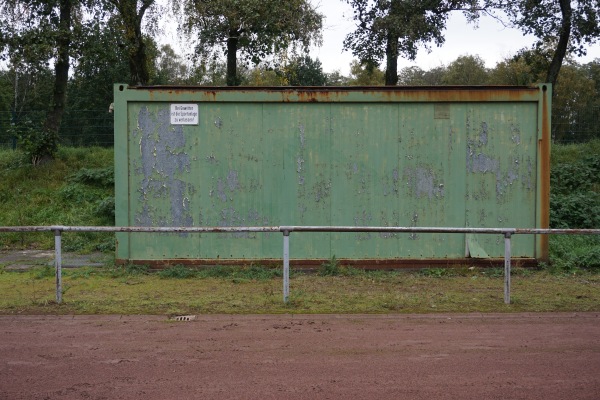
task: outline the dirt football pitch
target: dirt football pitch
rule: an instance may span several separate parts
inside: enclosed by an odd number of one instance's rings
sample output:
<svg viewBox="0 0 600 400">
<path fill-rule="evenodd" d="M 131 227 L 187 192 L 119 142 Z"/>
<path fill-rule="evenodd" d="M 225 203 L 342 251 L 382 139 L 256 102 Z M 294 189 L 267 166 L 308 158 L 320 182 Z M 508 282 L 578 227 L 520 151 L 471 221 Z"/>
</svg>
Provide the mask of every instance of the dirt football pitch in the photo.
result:
<svg viewBox="0 0 600 400">
<path fill-rule="evenodd" d="M 568 314 L 369 315 L 200 315 L 193 321 L 175 322 L 162 316 L 0 316 L 0 399 L 341 399 L 600 399 L 600 313 Z"/>
</svg>

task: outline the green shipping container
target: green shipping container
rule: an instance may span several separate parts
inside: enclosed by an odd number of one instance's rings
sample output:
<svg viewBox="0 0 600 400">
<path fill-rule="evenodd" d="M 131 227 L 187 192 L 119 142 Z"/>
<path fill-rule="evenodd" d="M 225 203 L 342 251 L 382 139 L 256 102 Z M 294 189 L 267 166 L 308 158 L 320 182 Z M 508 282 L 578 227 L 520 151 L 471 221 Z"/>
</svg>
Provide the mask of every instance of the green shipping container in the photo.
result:
<svg viewBox="0 0 600 400">
<path fill-rule="evenodd" d="M 116 226 L 169 227 L 304 226 L 502 227 L 519 228 L 548 228 L 549 216 L 549 174 L 551 86 L 546 84 L 532 87 L 415 87 L 267 88 L 145 87 L 115 86 Z M 466 262 L 502 259 L 505 245 L 501 235 L 378 233 L 292 233 L 290 257 L 297 264 L 319 263 L 332 257 L 366 265 Z M 282 259 L 282 233 L 119 233 L 116 259 L 122 262 L 162 263 L 238 263 L 265 262 Z M 513 241 L 512 256 L 528 262 L 547 259 L 547 237 L 518 235 Z"/>
</svg>

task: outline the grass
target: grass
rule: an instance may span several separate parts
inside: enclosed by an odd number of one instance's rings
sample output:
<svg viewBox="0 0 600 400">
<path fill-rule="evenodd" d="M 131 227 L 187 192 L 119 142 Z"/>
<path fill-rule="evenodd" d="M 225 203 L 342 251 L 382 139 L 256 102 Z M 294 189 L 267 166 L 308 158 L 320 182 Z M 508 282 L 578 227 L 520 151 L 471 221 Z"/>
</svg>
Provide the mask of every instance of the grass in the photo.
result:
<svg viewBox="0 0 600 400">
<path fill-rule="evenodd" d="M 586 143 L 562 144 L 553 144 L 551 151 L 551 166 L 567 163 L 575 163 L 581 160 L 582 157 L 589 155 L 596 155 L 600 154 L 600 139 L 595 139 Z"/>
<path fill-rule="evenodd" d="M 160 273 L 149 273 L 145 267 L 109 267 L 100 268 L 84 268 L 65 271 L 63 279 L 63 305 L 55 304 L 55 284 L 52 268 L 40 267 L 27 272 L 9 272 L 0 270 L 0 314 L 200 314 L 352 313 L 513 312 L 573 312 L 600 311 L 600 274 L 583 270 L 556 273 L 557 271 L 514 269 L 512 280 L 512 304 L 506 305 L 503 301 L 503 276 L 498 269 L 463 268 L 441 273 L 398 271 L 365 271 L 342 268 L 343 273 L 333 276 L 321 276 L 317 274 L 294 273 L 290 281 L 290 302 L 283 304 L 280 270 L 257 266 L 243 267 L 218 267 L 197 271 L 179 266 Z"/>
<path fill-rule="evenodd" d="M 29 164 L 21 151 L 0 150 L 0 173 L 3 178 L 0 181 L 0 226 L 55 225 L 114 225 L 114 207 L 109 200 L 114 199 L 114 190 L 112 181 L 113 149 L 95 148 L 60 148 L 54 161 L 35 167 Z M 4 233 L 0 238 L 0 250 L 29 248 L 30 249 L 52 249 L 55 242 L 52 233 Z M 99 250 L 106 251 L 114 249 L 114 234 L 90 232 L 70 234 L 63 250 L 86 252 Z"/>
<path fill-rule="evenodd" d="M 334 256 L 314 274 L 293 273 L 290 284 L 291 296 L 288 305 L 282 302 L 281 270 L 252 265 L 247 267 L 218 267 L 198 271 L 175 265 L 158 273 L 149 273 L 147 267 L 135 265 L 120 267 L 109 265 L 103 268 L 82 268 L 64 271 L 62 305 L 55 304 L 54 268 L 42 266 L 23 273 L 8 272 L 0 264 L 0 314 L 177 314 L 200 313 L 418 313 L 441 312 L 487 312 L 600 311 L 600 236 L 550 236 L 551 263 L 540 270 L 514 268 L 512 283 L 512 305 L 503 304 L 503 270 L 470 268 L 428 269 L 417 272 L 364 271 L 342 266 Z M 97 148 L 61 148 L 54 162 L 34 168 L 27 164 L 19 152 L 0 150 L 0 225 L 113 225 L 112 180 L 113 150 Z M 111 252 L 114 247 L 114 235 L 100 233 L 70 233 L 63 241 L 63 251 L 89 252 L 97 250 Z M 29 249 L 53 249 L 54 236 L 47 233 L 3 234 L 0 238 L 0 250 Z M 552 165 L 577 162 L 583 154 L 600 154 L 600 140 L 582 145 L 552 146 Z"/>
</svg>

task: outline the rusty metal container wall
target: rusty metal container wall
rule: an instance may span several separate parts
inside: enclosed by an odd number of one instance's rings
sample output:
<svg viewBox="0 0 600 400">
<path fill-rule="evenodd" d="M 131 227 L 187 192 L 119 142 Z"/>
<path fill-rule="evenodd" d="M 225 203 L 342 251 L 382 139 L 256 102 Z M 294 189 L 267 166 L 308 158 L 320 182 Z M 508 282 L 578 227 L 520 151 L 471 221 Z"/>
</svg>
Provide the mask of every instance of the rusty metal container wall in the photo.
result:
<svg viewBox="0 0 600 400">
<path fill-rule="evenodd" d="M 548 192 L 549 116 L 542 108 L 549 105 L 550 85 L 536 87 L 438 88 L 268 88 L 132 88 L 115 85 L 115 107 L 116 218 L 118 226 L 252 226 L 313 225 L 482 227 L 547 228 Z M 503 238 L 487 235 L 356 233 L 294 233 L 291 259 L 311 260 L 331 258 L 379 260 L 502 258 L 504 251 Z M 264 260 L 281 258 L 281 234 L 271 233 L 173 234 L 118 234 L 117 259 L 134 261 L 213 260 Z M 543 259 L 547 244 L 531 235 L 513 241 L 513 256 Z M 171 124 L 171 104 L 197 104 L 198 122 L 193 125 Z"/>
</svg>

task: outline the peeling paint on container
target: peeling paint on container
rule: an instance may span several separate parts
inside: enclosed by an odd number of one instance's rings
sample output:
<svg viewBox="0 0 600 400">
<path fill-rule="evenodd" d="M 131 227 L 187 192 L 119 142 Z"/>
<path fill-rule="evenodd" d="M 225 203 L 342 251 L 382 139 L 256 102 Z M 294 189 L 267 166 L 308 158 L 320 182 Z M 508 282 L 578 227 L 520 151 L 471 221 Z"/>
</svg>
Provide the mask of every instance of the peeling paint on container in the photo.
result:
<svg viewBox="0 0 600 400">
<path fill-rule="evenodd" d="M 115 86 L 116 217 L 118 226 L 227 226 L 331 225 L 547 228 L 550 85 L 524 87 L 258 88 L 140 87 Z M 434 260 L 464 260 L 467 240 L 464 235 L 389 233 L 332 233 L 293 234 L 291 258 L 308 262 L 336 257 L 343 259 L 394 262 Z M 255 232 L 251 233 L 187 234 L 118 234 L 117 259 L 137 261 L 210 260 L 272 260 L 281 258 L 281 235 Z M 512 250 L 515 257 L 544 259 L 548 243 L 529 234 L 514 241 Z M 199 125 L 170 125 L 170 104 L 198 104 Z M 493 236 L 475 235 L 471 239 L 491 257 L 503 257 L 503 241 Z"/>
</svg>

